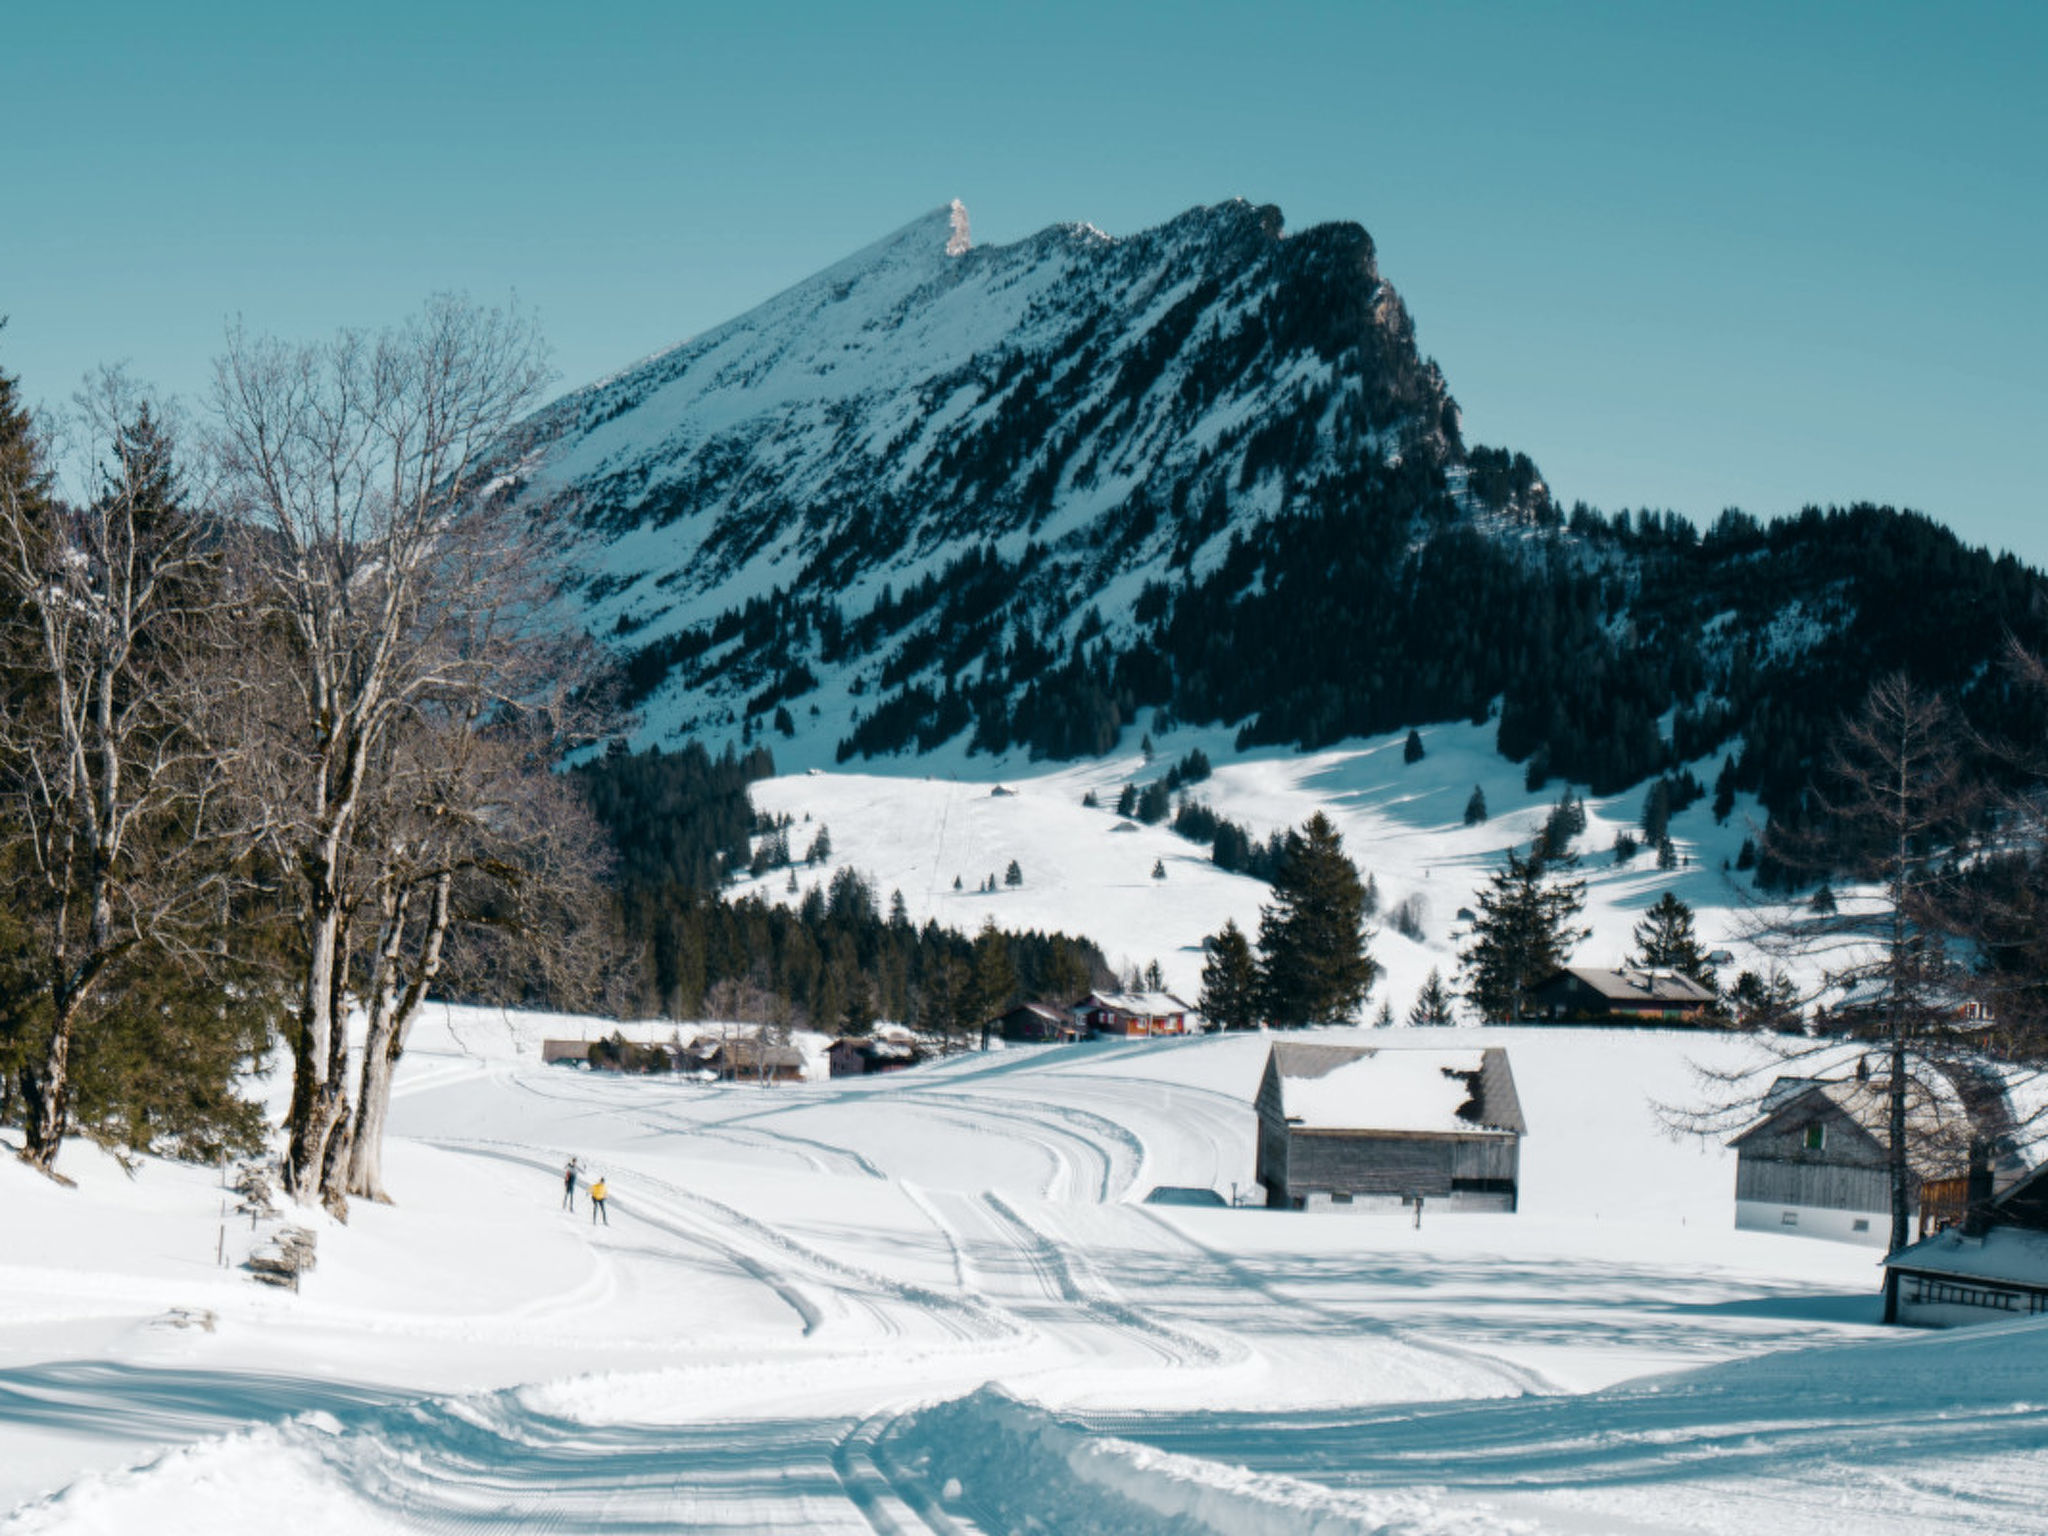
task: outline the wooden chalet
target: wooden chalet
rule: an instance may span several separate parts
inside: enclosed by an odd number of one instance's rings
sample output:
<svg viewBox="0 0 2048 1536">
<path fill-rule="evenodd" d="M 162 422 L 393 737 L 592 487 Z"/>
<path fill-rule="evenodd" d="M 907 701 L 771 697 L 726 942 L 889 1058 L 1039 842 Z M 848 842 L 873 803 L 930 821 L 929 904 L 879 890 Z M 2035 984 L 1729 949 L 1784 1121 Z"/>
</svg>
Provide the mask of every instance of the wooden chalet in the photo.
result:
<svg viewBox="0 0 2048 1536">
<path fill-rule="evenodd" d="M 1421 1201 L 1467 1211 L 1513 1212 L 1518 1204 L 1519 1142 L 1527 1130 L 1505 1049 L 1415 1049 L 1280 1042 L 1272 1044 L 1258 1094 L 1257 1177 L 1269 1207 L 1302 1210 L 1392 1211 Z"/>
<path fill-rule="evenodd" d="M 723 1077 L 739 1083 L 780 1083 L 801 1081 L 803 1076 L 803 1055 L 795 1046 L 767 1043 L 747 1036 L 721 1042 L 719 1054 L 715 1068 Z"/>
<path fill-rule="evenodd" d="M 1090 1029 L 1072 1011 L 1050 1004 L 1029 1001 L 1013 1008 L 995 1020 L 997 1029 L 1003 1039 L 1010 1042 L 1033 1043 L 1078 1041 L 1087 1038 Z"/>
<path fill-rule="evenodd" d="M 1886 1286 L 1895 1292 L 1898 1322 L 1912 1326 L 1947 1327 L 2048 1314 L 2048 1164 L 2020 1178 L 1988 1201 L 1974 1202 L 1968 1218 L 1887 1256 Z"/>
<path fill-rule="evenodd" d="M 542 1042 L 541 1060 L 544 1065 L 573 1065 L 588 1066 L 590 1062 L 590 1042 L 582 1040 L 563 1040 L 549 1039 Z"/>
<path fill-rule="evenodd" d="M 833 1040 L 827 1052 L 831 1077 L 863 1076 L 900 1070 L 916 1064 L 922 1057 L 911 1041 L 878 1036 L 859 1037 L 843 1036 Z"/>
<path fill-rule="evenodd" d="M 1581 967 L 1572 965 L 1557 972 L 1530 992 L 1528 1010 L 1529 1022 L 1552 1023 L 1646 1025 L 1661 1027 L 1700 1025 L 1716 999 L 1713 991 L 1679 972 L 1663 969 Z"/>
<path fill-rule="evenodd" d="M 1765 1096 L 1760 1119 L 1729 1143 L 1738 1152 L 1735 1226 L 1885 1246 L 1890 1238 L 1889 1105 L 1883 1085 L 1856 1079 L 1832 1080 L 1780 1077 Z M 1953 1183 L 1968 1176 L 1967 1126 L 1961 1111 L 1916 1096 L 1909 1106 L 1909 1145 L 1917 1214 L 1931 1202 L 1948 1199 Z"/>
<path fill-rule="evenodd" d="M 1092 992 L 1071 1010 L 1078 1023 L 1096 1035 L 1124 1038 L 1190 1034 L 1194 1011 L 1188 1004 L 1167 992 Z"/>
</svg>

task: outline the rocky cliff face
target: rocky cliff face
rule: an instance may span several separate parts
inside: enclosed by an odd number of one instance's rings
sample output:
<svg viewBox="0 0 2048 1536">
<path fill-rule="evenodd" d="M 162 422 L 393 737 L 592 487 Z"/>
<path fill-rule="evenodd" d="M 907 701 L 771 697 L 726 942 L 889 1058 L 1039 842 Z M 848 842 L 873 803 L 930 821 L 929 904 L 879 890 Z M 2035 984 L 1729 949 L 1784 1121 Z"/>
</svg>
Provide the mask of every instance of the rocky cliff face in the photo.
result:
<svg viewBox="0 0 2048 1536">
<path fill-rule="evenodd" d="M 1438 369 L 1419 355 L 1408 310 L 1379 272 L 1370 236 L 1350 223 L 1285 234 L 1278 209 L 1236 202 L 1200 209 L 1128 239 L 1072 224 L 1002 248 L 967 245 L 960 205 L 935 211 L 724 326 L 559 402 L 533 422 L 530 493 L 562 498 L 592 627 L 637 656 L 653 739 L 677 730 L 724 731 L 745 720 L 749 702 L 800 665 L 815 686 L 774 692 L 814 696 L 825 730 L 844 736 L 853 700 L 918 677 L 938 686 L 945 656 L 906 671 L 901 651 L 919 622 L 896 622 L 904 591 L 966 559 L 1006 588 L 978 617 L 1056 648 L 1085 623 L 1119 636 L 1147 584 L 1215 569 L 1233 538 L 1282 513 L 1306 486 L 1389 462 L 1460 472 L 1457 414 Z M 740 643 L 748 603 L 806 608 L 809 641 L 781 622 L 774 645 Z"/>
</svg>

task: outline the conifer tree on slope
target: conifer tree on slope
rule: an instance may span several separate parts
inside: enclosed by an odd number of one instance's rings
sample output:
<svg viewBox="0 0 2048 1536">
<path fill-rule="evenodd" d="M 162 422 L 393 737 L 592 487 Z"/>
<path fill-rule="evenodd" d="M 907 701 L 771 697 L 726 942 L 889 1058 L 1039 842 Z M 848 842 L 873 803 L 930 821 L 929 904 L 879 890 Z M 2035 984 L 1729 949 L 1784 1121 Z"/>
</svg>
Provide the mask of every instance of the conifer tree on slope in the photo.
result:
<svg viewBox="0 0 2048 1536">
<path fill-rule="evenodd" d="M 1233 920 L 1228 920 L 1222 930 L 1203 941 L 1207 957 L 1201 975 L 1200 1011 L 1214 1024 L 1225 1030 L 1253 1028 L 1258 1021 L 1260 1000 L 1258 971 L 1249 941 Z"/>
<path fill-rule="evenodd" d="M 1452 996 L 1444 984 L 1439 970 L 1433 966 L 1408 1015 L 1407 1022 L 1411 1027 L 1448 1027 L 1455 1023 L 1452 1007 Z"/>
<path fill-rule="evenodd" d="M 1316 812 L 1297 833 L 1290 833 L 1273 887 L 1275 903 L 1263 908 L 1259 942 L 1261 979 L 1267 1015 L 1278 1025 L 1348 1022 L 1361 1005 L 1381 969 L 1367 951 L 1371 935 L 1365 924 L 1365 888 L 1354 865 L 1344 852 L 1341 837 L 1322 812 Z"/>
<path fill-rule="evenodd" d="M 1509 848 L 1502 868 L 1491 875 L 1488 887 L 1477 895 L 1478 915 L 1471 925 L 1472 943 L 1461 953 L 1466 995 L 1487 1022 L 1512 1021 L 1525 1016 L 1529 991 L 1565 964 L 1574 946 L 1591 931 L 1574 925 L 1584 905 L 1584 880 L 1566 877 L 1577 861 L 1568 856 L 1546 860 L 1539 842 L 1526 857 Z"/>
<path fill-rule="evenodd" d="M 1712 990 L 1718 990 L 1717 978 L 1696 938 L 1693 909 L 1668 890 L 1649 908 L 1643 921 L 1634 928 L 1635 951 L 1630 963 L 1649 969 L 1667 969 L 1687 977 Z"/>
</svg>

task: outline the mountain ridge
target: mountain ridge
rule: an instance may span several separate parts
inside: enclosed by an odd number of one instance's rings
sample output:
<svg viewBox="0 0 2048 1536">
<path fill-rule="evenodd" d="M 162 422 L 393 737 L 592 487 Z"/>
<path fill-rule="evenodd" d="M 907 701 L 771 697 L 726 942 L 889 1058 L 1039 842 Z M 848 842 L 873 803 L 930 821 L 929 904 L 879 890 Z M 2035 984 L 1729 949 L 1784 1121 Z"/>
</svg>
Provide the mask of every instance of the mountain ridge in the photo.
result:
<svg viewBox="0 0 2048 1536">
<path fill-rule="evenodd" d="M 1704 533 L 1672 515 L 1564 512 L 1526 454 L 1465 444 L 1458 406 L 1362 225 L 1335 222 L 1287 233 L 1279 209 L 1239 200 L 1198 208 L 1131 236 L 1060 224 L 1008 245 L 963 247 L 964 208 L 943 205 L 715 329 L 557 402 L 527 425 L 522 495 L 559 510 L 581 619 L 619 651 L 644 741 L 775 739 L 785 764 L 922 754 L 965 732 L 972 750 L 1060 758 L 1106 752 L 1142 714 L 1238 726 L 1243 741 L 1314 746 L 1411 723 L 1496 717 L 1500 750 L 1531 768 L 1611 790 L 1728 744 L 1738 786 L 1788 804 L 1819 747 L 1813 699 L 1839 710 L 1882 664 L 1977 689 L 1994 714 L 2009 707 L 1982 678 L 2005 633 L 2048 643 L 2039 574 L 1963 546 L 1931 520 L 1868 506 L 1769 523 L 1732 512 Z"/>
</svg>

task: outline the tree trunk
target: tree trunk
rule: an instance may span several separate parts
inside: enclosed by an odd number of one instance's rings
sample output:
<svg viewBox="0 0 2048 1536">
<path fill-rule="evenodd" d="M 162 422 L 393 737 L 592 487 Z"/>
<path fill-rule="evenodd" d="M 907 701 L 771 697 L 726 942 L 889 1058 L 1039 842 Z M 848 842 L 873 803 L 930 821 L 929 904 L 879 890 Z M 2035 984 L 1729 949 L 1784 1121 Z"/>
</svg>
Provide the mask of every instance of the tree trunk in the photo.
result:
<svg viewBox="0 0 2048 1536">
<path fill-rule="evenodd" d="M 1888 1253 L 1895 1253 L 1907 1246 L 1911 1239 L 1911 1166 L 1907 1143 L 1907 1114 L 1906 1049 L 1903 1031 L 1896 1026 L 1891 1046 L 1888 1106 L 1889 1164 L 1891 1179 L 1891 1229 Z M 1897 1322 L 1898 1302 L 1896 1283 L 1890 1276 L 1885 1289 L 1884 1322 L 1890 1324 Z"/>
<path fill-rule="evenodd" d="M 300 1002 L 300 1028 L 294 1043 L 294 1089 L 289 1114 L 289 1144 L 285 1171 L 287 1187 L 294 1198 L 304 1202 L 318 1198 L 327 1141 L 334 1125 L 334 1107 L 328 1070 L 336 1023 L 333 1002 L 342 913 L 328 888 L 316 892 L 314 909 L 308 923 L 308 960 Z"/>
<path fill-rule="evenodd" d="M 70 1089 L 68 1062 L 72 1031 L 72 1012 L 65 1009 L 52 1029 L 40 1063 L 24 1064 L 19 1075 L 24 1102 L 24 1160 L 45 1173 L 52 1172 L 67 1126 Z"/>
<path fill-rule="evenodd" d="M 390 1197 L 381 1182 L 381 1156 L 395 1066 L 405 1050 L 411 1023 L 438 973 L 451 914 L 452 875 L 445 873 L 436 878 L 418 968 L 402 993 L 394 989 L 407 900 L 401 897 L 382 950 L 390 965 L 382 965 L 365 1044 L 347 1180 L 348 1194 L 390 1204 Z"/>
</svg>

